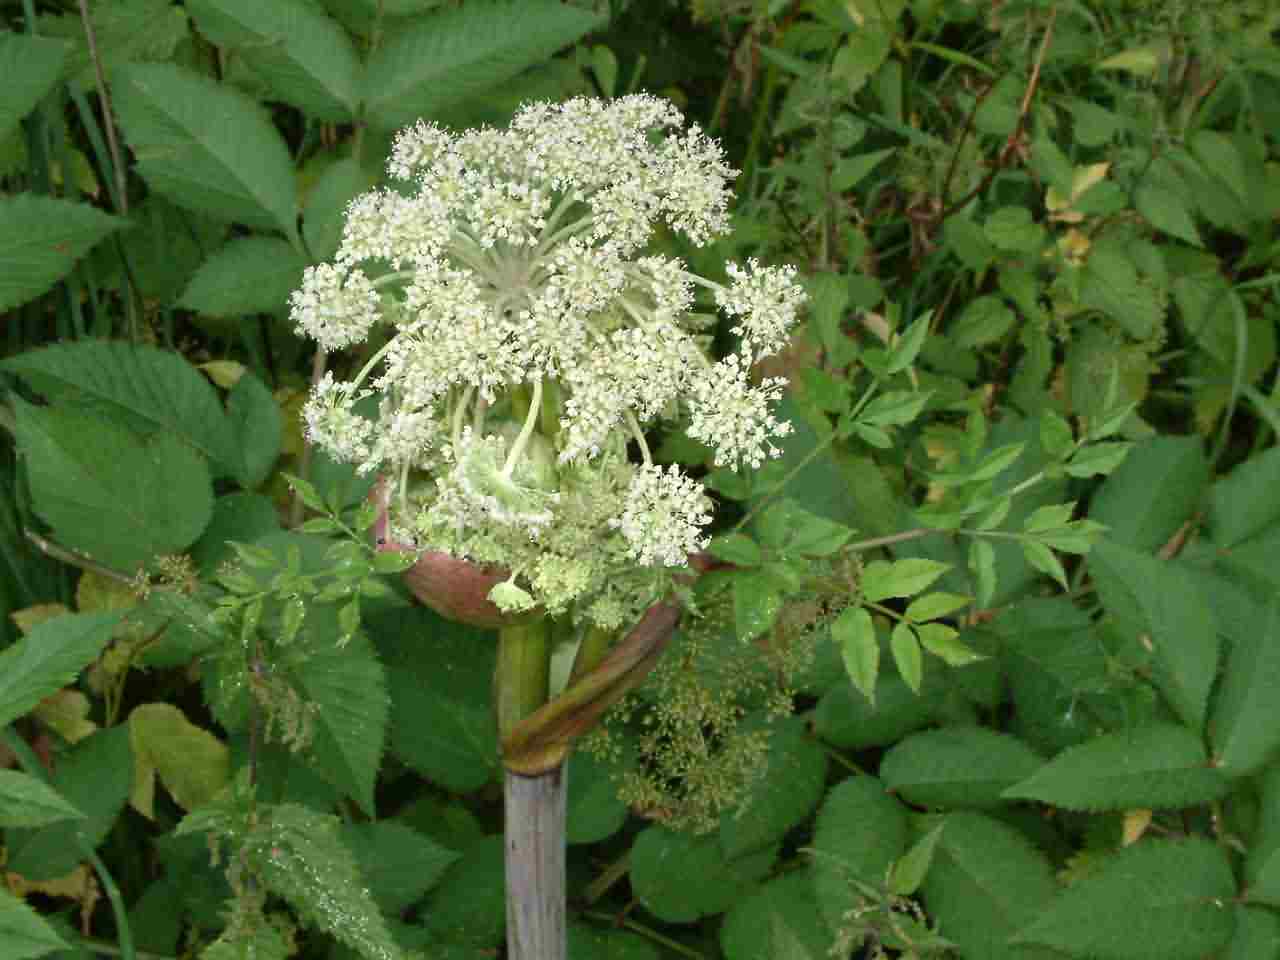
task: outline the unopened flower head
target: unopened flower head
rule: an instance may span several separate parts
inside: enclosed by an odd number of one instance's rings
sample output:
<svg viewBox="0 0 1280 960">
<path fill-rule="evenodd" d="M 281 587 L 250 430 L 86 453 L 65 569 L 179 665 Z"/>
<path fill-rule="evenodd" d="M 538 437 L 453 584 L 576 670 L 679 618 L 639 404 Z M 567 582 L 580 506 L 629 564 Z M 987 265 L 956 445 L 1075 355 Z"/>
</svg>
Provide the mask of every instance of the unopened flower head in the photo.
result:
<svg viewBox="0 0 1280 960">
<path fill-rule="evenodd" d="M 482 129 L 456 134 L 420 121 L 397 137 L 387 170 L 403 187 L 370 192 L 351 203 L 335 262 L 309 268 L 291 302 L 294 324 L 329 352 L 369 340 L 364 366 L 346 383 L 325 375 L 305 408 L 307 436 L 334 457 L 394 480 L 392 529 L 426 547 L 511 571 L 493 599 L 507 609 L 531 604 L 614 627 L 645 608 L 668 583 L 664 578 L 704 544 L 711 506 L 700 484 L 676 467 L 655 467 L 644 435 L 661 421 L 680 425 L 711 448 L 717 465 L 756 466 L 780 452 L 774 442 L 790 430 L 770 413 L 783 382 L 752 382 L 751 364 L 784 348 L 804 298 L 790 267 L 727 264 L 727 284 L 695 275 L 682 260 L 647 250 L 657 231 L 672 230 L 699 247 L 728 233 L 731 170 L 718 144 L 658 97 L 633 95 L 606 102 L 584 98 L 524 106 L 505 130 Z M 717 309 L 729 318 L 742 350 L 716 362 L 705 351 L 707 315 Z"/>
</svg>

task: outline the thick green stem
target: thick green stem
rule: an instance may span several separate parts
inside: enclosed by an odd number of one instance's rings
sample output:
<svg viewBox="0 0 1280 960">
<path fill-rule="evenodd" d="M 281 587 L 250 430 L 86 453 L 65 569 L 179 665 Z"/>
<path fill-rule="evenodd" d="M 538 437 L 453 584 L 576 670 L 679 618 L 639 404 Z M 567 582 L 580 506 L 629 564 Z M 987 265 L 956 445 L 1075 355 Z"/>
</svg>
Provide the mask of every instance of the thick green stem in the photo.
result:
<svg viewBox="0 0 1280 960">
<path fill-rule="evenodd" d="M 549 696 L 550 640 L 550 623 L 544 619 L 529 624 L 503 627 L 500 631 L 493 692 L 500 739 L 504 741 L 519 722 L 545 704 Z"/>
</svg>

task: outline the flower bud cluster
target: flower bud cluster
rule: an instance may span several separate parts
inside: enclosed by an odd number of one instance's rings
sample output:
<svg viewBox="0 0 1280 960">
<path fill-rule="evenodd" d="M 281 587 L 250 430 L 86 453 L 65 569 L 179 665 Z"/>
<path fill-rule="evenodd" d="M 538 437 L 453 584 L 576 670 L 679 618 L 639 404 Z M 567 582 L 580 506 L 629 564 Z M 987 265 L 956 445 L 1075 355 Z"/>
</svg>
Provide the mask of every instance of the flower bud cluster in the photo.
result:
<svg viewBox="0 0 1280 960">
<path fill-rule="evenodd" d="M 422 121 L 397 136 L 387 171 L 401 186 L 373 191 L 352 202 L 335 262 L 311 267 L 290 302 L 297 329 L 329 352 L 368 340 L 368 362 L 346 383 L 327 375 L 315 387 L 303 413 L 308 438 L 336 458 L 395 480 L 392 529 L 421 546 L 508 569 L 512 576 L 492 597 L 505 607 L 538 605 L 608 626 L 620 625 L 651 602 L 664 574 L 704 545 L 710 504 L 700 484 L 674 467 L 653 466 L 644 431 L 662 421 L 681 425 L 712 449 L 717 466 L 757 466 L 779 453 L 775 441 L 791 429 L 769 411 L 783 389 L 777 378 L 753 385 L 749 373 L 755 361 L 783 349 L 804 298 L 793 268 L 727 264 L 727 284 L 698 276 L 680 260 L 645 250 L 663 226 L 700 246 L 728 233 L 731 176 L 718 145 L 665 101 L 643 94 L 606 101 L 583 98 L 525 106 L 505 130 L 482 129 L 456 134 Z M 717 308 L 730 318 L 740 349 L 717 363 L 702 348 L 705 313 L 693 313 L 701 292 L 701 309 Z"/>
</svg>

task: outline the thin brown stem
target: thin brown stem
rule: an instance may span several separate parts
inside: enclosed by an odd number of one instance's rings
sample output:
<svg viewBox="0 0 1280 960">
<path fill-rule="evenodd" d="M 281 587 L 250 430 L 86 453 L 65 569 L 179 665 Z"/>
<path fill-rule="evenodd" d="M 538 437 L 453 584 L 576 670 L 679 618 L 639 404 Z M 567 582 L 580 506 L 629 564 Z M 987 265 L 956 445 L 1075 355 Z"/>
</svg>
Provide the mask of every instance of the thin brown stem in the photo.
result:
<svg viewBox="0 0 1280 960">
<path fill-rule="evenodd" d="M 95 32 L 90 14 L 87 0 L 78 0 L 90 57 L 94 70 L 97 89 L 101 101 L 106 138 L 112 161 L 117 188 L 118 212 L 122 215 L 128 215 L 128 199 L 127 195 L 125 169 L 116 133 L 112 107 L 101 59 L 98 52 Z"/>
</svg>

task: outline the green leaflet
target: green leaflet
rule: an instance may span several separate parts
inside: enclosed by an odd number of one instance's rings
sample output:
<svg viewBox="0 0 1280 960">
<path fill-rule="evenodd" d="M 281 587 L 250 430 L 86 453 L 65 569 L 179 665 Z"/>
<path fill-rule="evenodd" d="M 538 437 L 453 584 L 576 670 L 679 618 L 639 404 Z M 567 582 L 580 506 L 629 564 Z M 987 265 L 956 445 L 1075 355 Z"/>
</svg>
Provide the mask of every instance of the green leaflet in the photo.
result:
<svg viewBox="0 0 1280 960">
<path fill-rule="evenodd" d="M 1162 725 L 1122 731 L 1097 737 L 1062 753 L 1025 780 L 1005 790 L 1003 796 L 1012 799 L 1032 799 L 1073 810 L 1121 810 L 1137 808 L 1178 808 L 1201 805 L 1223 795 L 1231 786 L 1222 772 L 1209 766 L 1209 759 L 1201 739 L 1182 726 Z"/>
<path fill-rule="evenodd" d="M 93 614 L 68 614 L 47 620 L 37 625 L 24 637 L 0 653 L 0 727 L 6 726 L 25 714 L 41 700 L 69 683 L 100 654 L 111 638 L 113 629 L 120 620 L 119 613 L 97 613 Z"/>
<path fill-rule="evenodd" d="M 277 237 L 253 235 L 231 239 L 206 259 L 191 278 L 178 303 L 182 307 L 210 316 L 233 316 L 258 313 L 281 313 L 287 309 L 289 295 L 300 286 L 306 260 L 292 245 Z"/>
<path fill-rule="evenodd" d="M 980 727 L 944 727 L 910 735 L 891 749 L 880 763 L 880 774 L 886 786 L 913 804 L 936 807 L 991 807 L 1003 804 L 1005 791 L 1040 767 L 1042 760 L 1036 752 L 1015 737 Z"/>
<path fill-rule="evenodd" d="M 0 198 L 0 311 L 6 311 L 33 299 L 48 291 L 74 268 L 76 262 L 101 240 L 112 232 L 129 226 L 128 221 L 110 216 L 87 204 L 27 193 Z M 0 46 L 0 59 L 5 50 Z"/>
<path fill-rule="evenodd" d="M 1201 441 L 1194 437 L 1156 436 L 1134 447 L 1116 470 L 1105 481 L 1090 501 L 1089 518 L 1108 526 L 1107 535 L 1113 542 L 1144 552 L 1154 551 L 1163 546 L 1198 509 L 1209 483 L 1210 469 Z"/>
<path fill-rule="evenodd" d="M 8 960 L 30 960 L 70 946 L 33 909 L 6 890 L 0 890 L 0 949 Z"/>
<path fill-rule="evenodd" d="M 768 882 L 729 908 L 719 932 L 719 942 L 727 960 L 775 960 L 772 938 L 774 925 L 780 925 L 800 941 L 811 960 L 825 957 L 834 940 L 834 935 L 824 920 L 814 899 L 812 868 L 808 867 L 786 873 Z"/>
<path fill-rule="evenodd" d="M 1225 549 L 1238 545 L 1280 522 L 1280 447 L 1274 447 L 1246 461 L 1214 484 L 1211 495 L 1209 522 L 1215 544 Z"/>
<path fill-rule="evenodd" d="M 437 885 L 450 866 L 459 858 L 459 854 L 441 845 L 406 825 L 392 820 L 357 824 L 344 824 L 340 830 L 340 838 L 354 855 L 362 876 L 374 899 L 383 910 L 392 915 L 399 914 Z"/>
<path fill-rule="evenodd" d="M 1280 696 L 1280 597 L 1273 597 L 1259 621 L 1235 637 L 1210 726 L 1216 764 L 1228 775 L 1239 776 L 1254 772 L 1270 759 L 1280 742 L 1280 725 L 1275 724 L 1275 706 Z"/>
<path fill-rule="evenodd" d="M 0 96 L 0 141 L 11 135 L 21 119 L 33 110 L 59 79 L 67 52 L 67 47 L 59 41 L 31 34 L 7 32 L 0 33 L 0 76 L 5 76 L 5 84 Z"/>
<path fill-rule="evenodd" d="M 383 129 L 394 129 L 422 117 L 429 117 L 495 87 L 575 41 L 602 23 L 595 13 L 549 0 L 521 0 L 519 4 L 496 0 L 483 0 L 415 19 L 409 27 L 386 39 L 366 66 L 363 94 L 371 121 Z"/>
<path fill-rule="evenodd" d="M 655 825 L 647 828 L 636 838 L 631 855 L 631 883 L 636 896 L 646 908 L 664 921 L 676 923 L 691 922 L 702 917 L 722 912 L 753 889 L 772 867 L 778 852 L 777 843 L 737 858 L 728 855 L 716 835 L 697 837 Z"/>
<path fill-rule="evenodd" d="M 1196 577 L 1189 570 L 1102 539 L 1088 556 L 1089 567 L 1105 609 L 1119 621 L 1149 632 L 1154 650 L 1157 684 L 1184 723 L 1196 732 L 1204 728 L 1208 694 L 1217 670 L 1219 640 L 1215 618 Z"/>
<path fill-rule="evenodd" d="M 811 848 L 814 890 L 823 918 L 832 929 L 838 929 L 845 913 L 865 896 L 862 884 L 878 890 L 886 883 L 891 865 L 907 850 L 906 808 L 887 792 L 882 781 L 870 776 L 858 776 L 844 781 L 829 792 L 819 811 Z"/>
<path fill-rule="evenodd" d="M 15 770 L 0 770 L 0 828 L 37 827 L 64 820 L 83 819 L 85 815 L 56 791 L 37 778 Z"/>
<path fill-rule="evenodd" d="M 1006 824 L 977 813 L 961 812 L 946 816 L 932 864 L 924 880 L 922 892 L 930 916 L 936 919 L 944 936 L 958 944 L 963 960 L 1047 960 L 1057 955 L 1041 948 L 1009 945 L 1008 937 L 1038 916 L 1057 890 L 1049 860 L 1018 831 Z"/>
<path fill-rule="evenodd" d="M 1235 881 L 1224 849 L 1204 838 L 1145 841 L 1121 850 L 1092 872 L 1058 895 L 1033 921 L 1013 938 L 1014 943 L 1039 944 L 1072 954 L 1110 960 L 1197 960 L 1221 950 L 1232 938 L 1235 920 L 1230 900 L 1235 896 Z"/>
</svg>

